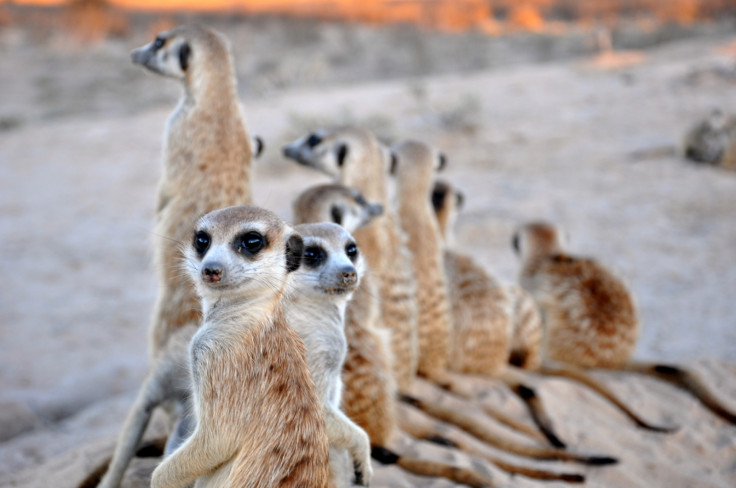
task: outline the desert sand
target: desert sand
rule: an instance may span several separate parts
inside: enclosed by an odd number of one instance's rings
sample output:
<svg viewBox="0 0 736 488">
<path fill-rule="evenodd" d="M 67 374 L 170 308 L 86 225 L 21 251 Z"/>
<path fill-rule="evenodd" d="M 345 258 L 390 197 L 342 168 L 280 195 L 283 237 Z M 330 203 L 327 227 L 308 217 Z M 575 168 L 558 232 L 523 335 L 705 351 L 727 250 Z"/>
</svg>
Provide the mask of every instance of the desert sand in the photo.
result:
<svg viewBox="0 0 736 488">
<path fill-rule="evenodd" d="M 282 159 L 281 144 L 318 126 L 349 122 L 366 125 L 385 138 L 419 137 L 440 147 L 449 157 L 446 177 L 465 193 L 467 203 L 458 221 L 455 248 L 470 254 L 504 282 L 515 281 L 519 266 L 509 246 L 513 228 L 524 220 L 543 218 L 563 224 L 577 253 L 598 257 L 623 276 L 635 294 L 643 328 L 635 358 L 679 363 L 696 369 L 733 409 L 736 404 L 736 173 L 690 164 L 675 155 L 636 159 L 633 152 L 676 144 L 688 126 L 713 108 L 736 109 L 736 39 L 720 34 L 672 42 L 624 58 L 627 62 L 600 62 L 591 56 L 459 73 L 444 73 L 249 92 L 249 78 L 239 78 L 250 130 L 266 139 L 266 154 L 255 166 L 255 201 L 289 219 L 291 201 L 303 188 L 327 179 Z M 35 96 L 39 73 L 50 68 L 47 83 L 76 83 L 72 70 L 95 65 L 70 48 L 44 49 L 25 46 L 14 32 L 4 35 L 0 60 L 0 106 L 6 123 L 0 134 L 0 262 L 6 281 L 0 299 L 0 487 L 74 487 L 97 461 L 111 452 L 123 419 L 147 367 L 147 328 L 157 286 L 151 264 L 154 194 L 160 171 L 161 134 L 179 88 L 129 65 L 127 51 L 148 39 L 131 39 L 97 47 L 94 56 L 108 60 L 97 74 L 100 82 L 80 91 L 100 99 L 101 110 L 50 112 L 44 107 L 74 105 L 62 89 L 48 100 Z M 562 437 L 576 450 L 614 455 L 622 461 L 617 466 L 592 468 L 504 457 L 517 463 L 585 472 L 590 487 L 728 487 L 736 485 L 736 428 L 706 411 L 691 395 L 651 379 L 615 373 L 595 373 L 648 419 L 682 427 L 669 435 L 644 432 L 594 394 L 563 380 L 534 379 Z M 393 467 L 376 467 L 375 487 L 454 486 L 450 482 L 412 477 Z M 487 463 L 472 463 L 502 486 L 564 486 L 510 477 Z M 140 487 L 158 460 L 138 459 L 131 466 L 125 487 Z M 499 386 L 488 398 L 522 417 L 527 415 L 518 401 Z M 422 450 L 422 455 L 467 465 L 471 462 L 438 448 Z"/>
</svg>

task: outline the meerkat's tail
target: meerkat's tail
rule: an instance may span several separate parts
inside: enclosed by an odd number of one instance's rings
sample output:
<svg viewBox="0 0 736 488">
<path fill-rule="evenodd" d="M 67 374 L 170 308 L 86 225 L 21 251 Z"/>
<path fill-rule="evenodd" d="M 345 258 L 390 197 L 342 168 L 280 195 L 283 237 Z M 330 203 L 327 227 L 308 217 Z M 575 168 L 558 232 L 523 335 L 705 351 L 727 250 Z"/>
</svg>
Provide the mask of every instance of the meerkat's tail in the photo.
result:
<svg viewBox="0 0 736 488">
<path fill-rule="evenodd" d="M 696 373 L 687 369 L 672 365 L 631 361 L 615 369 L 646 374 L 668 382 L 685 390 L 690 392 L 701 401 L 701 403 L 715 414 L 732 424 L 736 424 L 736 411 L 729 408 L 706 386 Z"/>
<path fill-rule="evenodd" d="M 422 476 L 435 477 L 441 477 L 462 484 L 477 488 L 492 487 L 494 485 L 492 481 L 473 471 L 468 469 L 446 464 L 400 455 L 382 446 L 372 446 L 371 455 L 373 459 L 383 464 L 394 464 L 411 473 Z"/>
<path fill-rule="evenodd" d="M 535 372 L 548 376 L 561 377 L 575 381 L 586 386 L 597 393 L 602 396 L 614 405 L 640 427 L 656 432 L 669 433 L 677 431 L 679 427 L 673 426 L 659 426 L 646 421 L 621 400 L 617 395 L 600 382 L 595 379 L 582 370 L 576 367 L 568 365 L 558 365 L 544 364 Z"/>
<path fill-rule="evenodd" d="M 414 407 L 435 418 L 445 422 L 451 423 L 485 443 L 514 454 L 541 460 L 559 460 L 575 462 L 591 465 L 604 465 L 617 463 L 618 459 L 607 456 L 602 456 L 578 454 L 560 449 L 535 446 L 517 442 L 503 437 L 483 426 L 474 417 L 463 412 L 405 395 L 401 395 L 400 399 L 405 403 Z"/>
<path fill-rule="evenodd" d="M 500 469 L 510 474 L 523 476 L 534 479 L 549 481 L 561 481 L 573 483 L 581 483 L 585 481 L 585 477 L 578 473 L 556 472 L 523 466 L 514 465 L 489 454 L 487 448 L 483 449 L 481 444 L 476 440 L 472 440 L 471 436 L 449 426 L 445 425 L 418 410 L 414 410 L 408 405 L 403 405 L 399 408 L 408 409 L 402 417 L 402 429 L 417 439 L 437 443 L 437 438 L 442 446 L 448 446 L 485 460 L 493 464 Z M 452 440 L 448 439 L 446 435 L 452 436 Z"/>
<path fill-rule="evenodd" d="M 530 413 L 532 418 L 539 429 L 552 446 L 562 449 L 566 448 L 566 445 L 555 431 L 551 418 L 534 388 L 524 383 L 519 370 L 509 365 L 501 374 L 500 379 L 517 395 L 524 401 Z"/>
<path fill-rule="evenodd" d="M 159 457 L 163 455 L 167 439 L 166 437 L 158 437 L 142 443 L 135 454 L 136 457 L 143 458 Z M 84 478 L 82 482 L 77 485 L 77 488 L 93 488 L 97 487 L 108 468 L 112 460 L 112 456 L 109 456 L 104 459 Z"/>
</svg>

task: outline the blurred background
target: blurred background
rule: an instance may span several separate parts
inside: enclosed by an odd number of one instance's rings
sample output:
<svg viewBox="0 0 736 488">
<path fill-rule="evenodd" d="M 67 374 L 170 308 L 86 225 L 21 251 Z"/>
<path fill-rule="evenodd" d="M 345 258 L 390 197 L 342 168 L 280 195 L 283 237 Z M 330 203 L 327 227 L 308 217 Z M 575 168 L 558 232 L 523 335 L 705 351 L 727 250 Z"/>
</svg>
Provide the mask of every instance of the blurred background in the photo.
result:
<svg viewBox="0 0 736 488">
<path fill-rule="evenodd" d="M 280 146 L 318 127 L 355 122 L 372 130 L 385 142 L 419 136 L 448 155 L 447 179 L 464 192 L 466 205 L 457 223 L 454 247 L 472 256 L 503 282 L 516 281 L 519 266 L 509 246 L 513 229 L 522 222 L 543 217 L 567 228 L 574 253 L 596 256 L 626 279 L 635 296 L 643 325 L 636 357 L 682 363 L 698 368 L 725 398 L 736 399 L 736 172 L 686 162 L 679 151 L 685 131 L 716 108 L 728 115 L 736 112 L 736 3 L 732 0 L 212 0 L 122 0 L 0 1 L 0 266 L 5 278 L 0 296 L 0 486 L 48 486 L 48 479 L 69 480 L 56 486 L 70 486 L 89 465 L 90 452 L 110 450 L 147 366 L 147 327 L 157 289 L 151 259 L 155 188 L 161 171 L 161 140 L 166 121 L 181 92 L 175 81 L 162 79 L 130 63 L 129 51 L 151 41 L 158 32 L 185 22 L 200 22 L 223 33 L 231 42 L 239 89 L 250 131 L 264 138 L 267 152 L 255 163 L 255 201 L 289 219 L 291 202 L 307 186 L 327 179 L 282 159 Z M 609 381 L 653 418 L 692 419 L 694 430 L 666 438 L 638 436 L 614 415 L 609 425 L 599 400 L 561 382 L 549 382 L 543 392 L 565 437 L 607 452 L 609 446 L 595 435 L 627 445 L 624 467 L 594 472 L 590 486 L 733 486 L 736 482 L 736 437 L 688 396 L 652 381 L 630 382 L 614 376 Z M 538 486 L 517 479 L 514 486 Z"/>
</svg>

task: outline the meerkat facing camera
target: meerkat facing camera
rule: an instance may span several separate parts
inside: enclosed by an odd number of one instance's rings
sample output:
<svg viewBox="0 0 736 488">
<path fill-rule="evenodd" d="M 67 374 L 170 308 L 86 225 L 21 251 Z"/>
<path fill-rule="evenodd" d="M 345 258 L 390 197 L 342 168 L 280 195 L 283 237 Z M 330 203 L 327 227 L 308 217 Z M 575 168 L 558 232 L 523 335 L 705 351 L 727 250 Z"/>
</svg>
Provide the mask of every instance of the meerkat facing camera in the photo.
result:
<svg viewBox="0 0 736 488">
<path fill-rule="evenodd" d="M 580 381 L 600 392 L 604 387 L 577 368 L 597 368 L 637 372 L 657 377 L 691 392 L 710 410 L 731 423 L 736 423 L 736 413 L 724 405 L 693 372 L 677 366 L 639 362 L 631 359 L 639 332 L 639 323 L 632 296 L 623 281 L 593 259 L 578 257 L 568 254 L 563 233 L 557 226 L 544 222 L 536 222 L 523 225 L 514 235 L 512 243 L 522 262 L 520 283 L 534 296 L 542 310 L 546 329 L 544 347 L 545 359 L 573 367 L 547 367 L 549 372 Z M 661 428 L 666 431 L 673 428 Z"/>
<path fill-rule="evenodd" d="M 353 469 L 347 471 L 344 453 L 348 452 L 351 462 L 349 467 L 354 468 L 356 484 L 368 486 L 372 475 L 370 442 L 367 434 L 340 410 L 343 387 L 341 376 L 348 347 L 344 329 L 345 309 L 363 274 L 363 260 L 353 237 L 345 229 L 334 223 L 326 222 L 314 224 L 305 224 L 294 226 L 304 240 L 302 266 L 292 274 L 288 291 L 290 299 L 285 306 L 287 322 L 298 333 L 306 348 L 308 367 L 316 386 L 324 414 L 327 436 L 330 443 L 330 460 L 335 486 L 349 486 Z"/>
<path fill-rule="evenodd" d="M 164 165 L 157 196 L 154 254 L 159 283 L 159 291 L 149 331 L 149 350 L 152 364 L 124 425 L 112 459 L 101 483 L 102 488 L 117 488 L 140 441 L 154 409 L 163 403 L 172 421 L 188 408 L 189 393 L 186 360 L 186 345 L 201 321 L 200 305 L 188 279 L 179 272 L 181 252 L 178 244 L 189 240 L 187 225 L 182 222 L 192 222 L 201 215 L 219 208 L 251 202 L 250 168 L 251 162 L 251 139 L 246 129 L 237 98 L 235 72 L 227 40 L 219 34 L 197 25 L 184 25 L 158 34 L 152 42 L 132 52 L 132 61 L 157 74 L 180 81 L 184 90 L 179 104 L 168 120 L 164 136 Z"/>
<path fill-rule="evenodd" d="M 307 366 L 304 345 L 288 323 L 283 302 L 291 273 L 300 268 L 303 239 L 273 213 L 256 207 L 237 206 L 214 211 L 200 218 L 196 224 L 191 245 L 185 251 L 185 268 L 202 298 L 203 324 L 193 338 L 190 348 L 193 405 L 196 422 L 193 433 L 155 469 L 152 478 L 152 488 L 178 488 L 195 483 L 195 487 L 236 486 L 263 486 L 324 487 L 330 484 L 327 435 L 317 392 Z"/>
</svg>

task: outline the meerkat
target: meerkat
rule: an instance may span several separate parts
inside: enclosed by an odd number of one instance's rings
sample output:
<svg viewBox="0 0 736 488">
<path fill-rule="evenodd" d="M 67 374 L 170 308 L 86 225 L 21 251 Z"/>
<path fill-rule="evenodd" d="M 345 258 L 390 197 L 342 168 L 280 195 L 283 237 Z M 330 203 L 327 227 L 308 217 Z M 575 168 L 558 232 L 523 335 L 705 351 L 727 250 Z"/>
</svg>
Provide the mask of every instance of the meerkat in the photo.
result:
<svg viewBox="0 0 736 488">
<path fill-rule="evenodd" d="M 348 347 L 344 329 L 345 309 L 354 292 L 358 287 L 364 264 L 362 256 L 352 235 L 335 223 L 326 222 L 322 223 L 296 225 L 295 229 L 305 241 L 301 267 L 292 274 L 289 286 L 290 301 L 285 306 L 287 321 L 303 340 L 307 353 L 307 365 L 315 383 L 324 414 L 326 428 L 331 450 L 330 455 L 333 476 L 336 486 L 349 486 L 350 478 L 346 472 L 343 453 L 348 453 L 355 469 L 355 483 L 368 486 L 372 475 L 370 460 L 371 454 L 370 442 L 367 434 L 340 410 L 343 387 L 341 375 Z"/>
<path fill-rule="evenodd" d="M 394 462 L 400 467 L 415 474 L 429 476 L 440 476 L 473 486 L 483 483 L 483 477 L 456 467 L 395 454 L 404 451 L 396 440 L 401 439 L 403 445 L 421 443 L 402 430 L 407 428 L 418 437 L 456 446 L 469 454 L 485 459 L 505 471 L 539 479 L 579 482 L 584 478 L 576 473 L 559 473 L 512 465 L 478 448 L 457 430 L 453 431 L 454 443 L 440 438 L 447 428 L 427 418 L 419 425 L 396 421 L 396 386 L 391 379 L 390 352 L 385 336 L 379 326 L 375 292 L 365 287 L 371 283 L 371 273 L 365 273 L 358 290 L 347 308 L 345 330 L 349 348 L 343 372 L 344 385 L 343 408 L 348 415 L 369 434 L 375 458 L 382 462 Z M 316 186 L 306 190 L 295 200 L 293 207 L 294 218 L 297 223 L 330 221 L 339 222 L 351 233 L 359 226 L 367 225 L 376 212 L 373 204 L 367 201 L 356 190 L 335 184 Z M 530 453 L 547 458 L 555 458 L 547 451 Z M 412 416 L 423 415 L 420 411 L 413 411 Z"/>
<path fill-rule="evenodd" d="M 185 253 L 184 267 L 202 300 L 203 323 L 193 338 L 190 347 L 192 402 L 196 425 L 190 436 L 154 470 L 151 484 L 152 488 L 177 488 L 195 483 L 194 487 L 237 486 L 263 486 L 324 487 L 330 485 L 328 453 L 328 438 L 316 388 L 308 369 L 304 344 L 290 326 L 284 309 L 290 274 L 300 267 L 303 248 L 302 237 L 270 211 L 250 206 L 234 206 L 208 213 L 197 221 Z"/>
<path fill-rule="evenodd" d="M 682 145 L 682 153 L 686 158 L 695 162 L 717 166 L 731 170 L 736 170 L 736 117 L 723 114 L 720 110 L 714 110 L 709 116 L 692 127 L 686 132 Z"/>
<path fill-rule="evenodd" d="M 536 303 L 530 294 L 517 285 L 501 285 L 467 257 L 458 255 L 449 249 L 446 254 L 449 275 L 454 289 L 459 290 L 465 284 L 472 283 L 470 297 L 482 292 L 485 287 L 479 284 L 505 288 L 505 294 L 492 294 L 480 303 L 493 303 L 505 297 L 511 301 L 493 312 L 497 320 L 510 322 L 511 334 L 503 333 L 508 327 L 491 327 L 494 322 L 486 322 L 494 335 L 502 335 L 509 346 L 508 351 L 497 358 L 495 363 L 486 359 L 485 369 L 483 361 L 469 361 L 466 367 L 480 374 L 493 373 L 493 365 L 502 380 L 526 402 L 533 419 L 542 432 L 554 446 L 563 444 L 554 431 L 551 420 L 534 390 L 522 382 L 524 378 L 515 368 L 546 375 L 554 375 L 559 372 L 548 364 L 542 364 L 542 335 L 541 318 Z M 435 184 L 432 199 L 440 226 L 446 236 L 451 234 L 454 220 L 463 200 L 448 183 L 441 181 Z M 647 422 L 627 406 L 611 391 L 602 385 L 588 385 L 611 401 L 640 426 L 649 430 L 665 432 L 672 428 L 658 426 Z M 469 317 L 473 323 L 483 323 L 482 320 L 473 320 L 472 315 L 480 313 L 471 301 L 457 304 L 460 310 L 453 312 L 457 322 L 462 326 L 462 320 Z M 588 376 L 577 380 L 591 380 Z M 463 314 L 462 308 L 470 309 Z M 458 298 L 463 299 L 458 290 Z M 507 424 L 503 418 L 498 419 Z"/>
<path fill-rule="evenodd" d="M 544 351 L 546 360 L 569 366 L 550 366 L 549 372 L 580 381 L 598 391 L 604 390 L 603 386 L 585 374 L 580 368 L 596 368 L 637 372 L 655 376 L 691 392 L 710 410 L 731 423 L 736 423 L 736 413 L 725 406 L 703 383 L 694 373 L 678 366 L 638 362 L 631 359 L 639 333 L 639 322 L 633 299 L 627 287 L 619 277 L 593 259 L 573 256 L 567 252 L 564 234 L 557 226 L 544 222 L 534 222 L 522 226 L 514 235 L 512 243 L 522 262 L 520 284 L 534 296 L 542 311 L 545 327 Z"/>
<path fill-rule="evenodd" d="M 157 196 L 154 253 L 159 282 L 159 291 L 150 327 L 149 350 L 152 364 L 125 423 L 115 451 L 101 485 L 105 488 L 116 488 L 142 437 L 153 410 L 162 403 L 173 419 L 188 408 L 188 386 L 185 346 L 201 321 L 200 305 L 193 288 L 178 266 L 182 255 L 178 244 L 189 240 L 187 223 L 210 211 L 227 206 L 251 203 L 250 167 L 252 154 L 251 143 L 239 106 L 233 62 L 227 39 L 201 26 L 187 25 L 159 33 L 152 42 L 132 52 L 132 61 L 157 74 L 177 80 L 183 85 L 183 94 L 178 106 L 169 117 L 164 136 L 164 165 Z"/>
<path fill-rule="evenodd" d="M 288 158 L 326 174 L 345 186 L 358 190 L 367 199 L 383 206 L 385 212 L 374 220 L 372 225 L 356 230 L 355 236 L 371 271 L 375 276 L 380 298 L 379 302 L 381 322 L 392 334 L 391 342 L 394 377 L 401 392 L 408 388 L 416 373 L 418 357 L 417 328 L 417 312 L 415 299 L 416 286 L 411 270 L 406 240 L 393 209 L 389 204 L 386 172 L 388 161 L 385 149 L 370 132 L 356 127 L 345 127 L 331 130 L 317 130 L 284 147 L 284 155 Z"/>
</svg>

